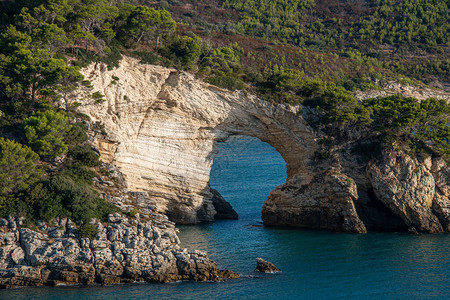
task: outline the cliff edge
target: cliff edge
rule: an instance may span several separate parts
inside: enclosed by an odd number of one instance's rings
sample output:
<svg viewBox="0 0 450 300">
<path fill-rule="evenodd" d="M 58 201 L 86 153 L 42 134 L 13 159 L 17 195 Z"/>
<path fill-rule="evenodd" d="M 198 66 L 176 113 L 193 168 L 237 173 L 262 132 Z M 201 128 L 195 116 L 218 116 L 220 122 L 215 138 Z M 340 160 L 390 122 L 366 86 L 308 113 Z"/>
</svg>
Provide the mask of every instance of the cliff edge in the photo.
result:
<svg viewBox="0 0 450 300">
<path fill-rule="evenodd" d="M 318 128 L 312 128 L 310 120 L 316 118 L 314 110 L 306 107 L 273 104 L 241 91 L 228 91 L 199 81 L 191 74 L 157 66 L 141 64 L 136 60 L 125 56 L 118 69 L 108 70 L 101 64 L 93 64 L 82 71 L 94 88 L 105 96 L 103 103 L 92 104 L 80 92 L 77 101 L 81 103 L 79 111 L 89 116 L 93 123 L 102 122 L 103 132 L 91 130 L 91 139 L 98 149 L 103 161 L 114 164 L 121 170 L 130 191 L 146 192 L 159 213 L 167 214 L 172 221 L 182 224 L 193 224 L 205 221 L 213 221 L 217 212 L 213 202 L 214 195 L 209 186 L 210 170 L 217 151 L 217 143 L 237 134 L 252 136 L 270 144 L 282 155 L 287 165 L 287 182 L 274 190 L 264 205 L 262 212 L 265 224 L 346 231 L 363 233 L 369 230 L 415 230 L 423 232 L 440 232 L 449 230 L 448 166 L 443 159 L 430 158 L 423 161 L 411 157 L 400 151 L 383 154 L 382 158 L 362 162 L 350 149 L 358 140 L 357 132 L 352 135 L 328 159 L 317 159 L 316 155 L 320 147 L 320 141 L 328 137 Z"/>
</svg>

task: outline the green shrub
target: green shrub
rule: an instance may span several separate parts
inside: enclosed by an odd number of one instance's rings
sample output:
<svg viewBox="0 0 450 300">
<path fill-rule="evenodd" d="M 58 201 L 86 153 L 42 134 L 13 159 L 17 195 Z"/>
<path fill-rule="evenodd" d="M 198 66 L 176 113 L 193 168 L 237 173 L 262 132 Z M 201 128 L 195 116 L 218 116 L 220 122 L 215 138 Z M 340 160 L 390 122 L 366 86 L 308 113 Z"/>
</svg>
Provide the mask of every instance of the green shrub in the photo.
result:
<svg viewBox="0 0 450 300">
<path fill-rule="evenodd" d="M 99 197 L 97 197 L 95 203 L 97 207 L 96 212 L 96 217 L 102 220 L 106 221 L 109 214 L 113 214 L 114 213 L 119 212 L 119 208 L 114 205 Z"/>
<path fill-rule="evenodd" d="M 86 223 L 82 225 L 76 230 L 76 232 L 79 238 L 85 238 L 94 239 L 99 232 L 96 226 L 97 225 Z"/>
<path fill-rule="evenodd" d="M 196 36 L 192 37 L 186 36 L 176 36 L 173 41 L 166 49 L 162 49 L 162 53 L 168 58 L 178 62 L 178 66 L 183 69 L 188 69 L 186 70 L 194 69 L 194 67 L 197 63 L 202 53 L 202 42 L 200 38 Z"/>
<path fill-rule="evenodd" d="M 221 87 L 231 90 L 240 90 L 244 89 L 245 86 L 242 80 L 236 77 L 232 74 L 227 74 L 222 72 L 218 73 L 218 74 L 206 79 L 206 82 Z"/>
<path fill-rule="evenodd" d="M 98 91 L 94 92 L 91 96 L 95 101 L 96 104 L 101 103 L 105 101 L 107 101 L 103 98 L 105 97 L 101 92 Z"/>
<path fill-rule="evenodd" d="M 88 136 L 86 132 L 87 130 L 87 126 L 81 123 L 75 123 L 71 125 L 70 129 L 67 133 L 65 139 L 65 141 L 69 146 L 83 144 L 88 141 Z"/>
<path fill-rule="evenodd" d="M 36 217 L 41 220 L 49 221 L 57 217 L 69 217 L 70 213 L 64 208 L 62 201 L 63 200 L 62 196 L 57 194 L 53 192 L 46 195 L 38 200 L 36 208 Z"/>
<path fill-rule="evenodd" d="M 71 154 L 73 158 L 82 164 L 89 167 L 96 167 L 101 165 L 101 162 L 97 153 L 93 151 L 92 147 L 88 145 L 79 145 L 81 146 L 76 146 L 71 150 Z"/>
<path fill-rule="evenodd" d="M 132 209 L 129 213 L 128 211 L 128 216 L 131 217 L 133 217 L 137 215 L 138 213 L 138 211 L 134 209 Z"/>
<path fill-rule="evenodd" d="M 158 63 L 160 59 L 156 53 L 154 52 L 147 52 L 139 51 L 135 51 L 131 53 L 131 55 L 140 59 L 140 63 L 145 64 L 156 64 Z"/>
<path fill-rule="evenodd" d="M 90 170 L 89 168 L 82 164 L 78 162 L 72 162 L 72 163 L 65 166 L 60 170 L 59 175 L 64 176 L 66 176 L 70 178 L 74 181 L 79 184 L 89 185 L 89 186 L 93 183 L 93 179 L 96 175 L 94 171 Z"/>
<path fill-rule="evenodd" d="M 78 183 L 65 174 L 58 175 L 53 178 L 50 183 L 50 187 L 56 198 L 59 198 L 64 208 L 69 212 L 72 219 L 77 221 L 79 220 L 89 222 L 91 218 L 96 217 L 96 204 L 95 202 L 98 196 L 96 194 L 89 186 Z"/>
<path fill-rule="evenodd" d="M 72 174 L 67 171 L 64 171 L 59 174 L 55 175 L 48 184 L 48 187 L 52 194 L 52 199 L 46 200 L 48 204 L 53 203 L 55 207 L 63 207 L 63 212 L 67 213 L 67 216 L 75 221 L 87 223 L 93 218 L 106 219 L 108 214 L 116 212 L 117 208 L 113 205 L 105 200 L 99 197 L 97 193 L 87 184 L 85 180 L 75 176 L 71 178 Z M 47 211 L 42 210 L 41 214 L 45 214 L 52 215 L 54 210 L 51 206 L 47 206 Z"/>
<path fill-rule="evenodd" d="M 26 189 L 39 181 L 42 176 L 42 170 L 37 165 L 39 156 L 28 147 L 7 139 L 0 138 L 0 206 L 2 206 L 4 200 L 10 195 Z"/>
<path fill-rule="evenodd" d="M 52 110 L 48 110 L 35 113 L 24 121 L 25 135 L 29 144 L 34 151 L 44 158 L 53 158 L 65 153 L 68 151 L 68 147 L 64 140 L 71 127 L 69 120 L 64 113 Z"/>
<path fill-rule="evenodd" d="M 120 60 L 122 59 L 121 48 L 119 44 L 114 40 L 110 43 L 110 44 L 108 48 L 110 51 L 105 55 L 98 58 L 98 61 L 100 61 L 106 64 L 108 70 L 112 70 L 119 67 Z"/>
</svg>

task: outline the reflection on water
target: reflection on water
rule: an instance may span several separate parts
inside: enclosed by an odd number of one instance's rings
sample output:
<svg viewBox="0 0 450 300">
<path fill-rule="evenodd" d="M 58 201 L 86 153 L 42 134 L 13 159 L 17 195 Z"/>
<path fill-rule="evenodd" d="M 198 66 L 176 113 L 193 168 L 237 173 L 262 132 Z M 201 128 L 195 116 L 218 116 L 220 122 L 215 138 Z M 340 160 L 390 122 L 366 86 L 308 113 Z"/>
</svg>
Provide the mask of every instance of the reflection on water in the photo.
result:
<svg viewBox="0 0 450 300">
<path fill-rule="evenodd" d="M 410 235 L 403 233 L 370 233 L 364 235 L 318 231 L 280 229 L 248 226 L 261 223 L 261 207 L 271 190 L 285 181 L 286 171 L 284 161 L 276 151 L 268 145 L 252 138 L 236 137 L 221 146 L 221 151 L 214 162 L 211 183 L 233 206 L 240 215 L 240 220 L 225 220 L 199 226 L 180 226 L 180 238 L 185 247 L 207 250 L 212 258 L 218 262 L 219 267 L 233 270 L 243 274 L 243 278 L 220 283 L 200 283 L 186 282 L 167 284 L 137 284 L 101 287 L 30 288 L 0 291 L 0 299 L 192 299 L 359 299 L 363 298 L 376 299 L 421 299 L 425 298 L 448 299 L 450 294 L 450 234 L 424 235 Z M 284 271 L 280 274 L 258 274 L 259 278 L 249 278 L 245 275 L 254 275 L 256 257 L 266 258 Z"/>
</svg>

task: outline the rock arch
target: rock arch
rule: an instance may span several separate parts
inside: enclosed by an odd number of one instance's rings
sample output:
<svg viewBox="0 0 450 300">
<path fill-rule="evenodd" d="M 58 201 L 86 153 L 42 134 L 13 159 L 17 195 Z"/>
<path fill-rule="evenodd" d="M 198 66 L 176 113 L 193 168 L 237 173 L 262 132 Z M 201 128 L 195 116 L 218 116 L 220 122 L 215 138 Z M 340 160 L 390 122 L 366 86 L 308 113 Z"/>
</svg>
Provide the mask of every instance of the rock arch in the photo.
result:
<svg viewBox="0 0 450 300">
<path fill-rule="evenodd" d="M 314 154 L 318 147 L 318 135 L 307 123 L 300 112 L 290 106 L 270 103 L 241 91 L 230 92 L 199 81 L 193 75 L 164 67 L 140 64 L 136 59 L 125 57 L 117 69 L 109 70 L 102 64 L 92 64 L 83 70 L 86 79 L 90 80 L 95 90 L 78 90 L 79 111 L 89 116 L 93 124 L 100 121 L 107 134 L 103 135 L 92 129 L 91 137 L 105 162 L 113 163 L 122 171 L 129 191 L 147 192 L 145 201 L 151 208 L 167 214 L 177 223 L 188 224 L 214 220 L 215 211 L 211 200 L 213 195 L 209 186 L 210 170 L 217 151 L 216 143 L 236 134 L 253 136 L 273 146 L 286 161 L 287 173 L 287 182 L 274 190 L 263 206 L 263 220 L 265 224 L 328 229 L 340 231 L 366 232 L 366 227 L 358 216 L 358 211 L 368 225 L 380 216 L 380 209 L 371 207 L 373 200 L 398 216 L 402 226 L 416 227 L 421 231 L 442 231 L 442 223 L 448 230 L 450 222 L 448 189 L 440 188 L 449 169 L 445 163 L 426 171 L 423 180 L 427 179 L 436 190 L 424 196 L 424 201 L 418 203 L 406 193 L 397 193 L 403 186 L 389 186 L 393 181 L 388 178 L 397 165 L 388 168 L 380 167 L 380 172 L 370 172 L 374 165 L 355 164 L 356 159 L 339 153 L 336 160 L 321 164 L 314 160 Z M 103 103 L 90 103 L 88 95 L 97 90 L 106 96 Z M 409 183 L 420 193 L 421 187 L 413 173 L 404 178 L 412 179 L 404 186 L 410 191 Z M 381 187 L 386 187 L 396 197 L 385 197 Z M 406 212 L 401 209 L 405 200 L 411 208 Z M 382 178 L 387 184 L 379 184 L 374 174 Z M 402 200 L 391 203 L 398 195 Z M 412 165 L 421 163 L 415 160 Z"/>
<path fill-rule="evenodd" d="M 102 65 L 91 65 L 83 71 L 86 79 L 90 80 L 95 90 L 105 95 L 105 102 L 100 104 L 92 104 L 80 97 L 79 111 L 89 115 L 93 123 L 100 121 L 105 127 L 107 137 L 94 136 L 94 142 L 98 147 L 103 160 L 114 163 L 123 173 L 129 190 L 147 192 L 150 199 L 155 200 L 159 210 L 169 214 L 172 219 L 180 223 L 195 223 L 212 220 L 215 212 L 210 201 L 212 196 L 208 185 L 211 166 L 217 152 L 216 143 L 236 134 L 253 136 L 273 146 L 282 156 L 287 164 L 287 174 L 289 179 L 300 171 L 304 174 L 303 179 L 307 182 L 312 178 L 311 159 L 316 147 L 315 134 L 293 107 L 266 102 L 240 91 L 232 92 L 209 85 L 195 79 L 193 75 L 157 66 L 139 64 L 135 59 L 125 58 L 119 68 L 109 71 Z"/>
</svg>

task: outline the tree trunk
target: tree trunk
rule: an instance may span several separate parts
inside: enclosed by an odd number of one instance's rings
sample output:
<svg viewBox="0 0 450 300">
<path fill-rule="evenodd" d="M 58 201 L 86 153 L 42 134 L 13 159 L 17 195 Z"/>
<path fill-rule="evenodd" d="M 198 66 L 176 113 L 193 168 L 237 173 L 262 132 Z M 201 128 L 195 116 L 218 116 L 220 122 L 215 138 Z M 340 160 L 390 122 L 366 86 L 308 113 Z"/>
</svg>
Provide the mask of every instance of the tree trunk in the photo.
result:
<svg viewBox="0 0 450 300">
<path fill-rule="evenodd" d="M 138 45 L 140 41 L 141 40 L 144 34 L 144 33 L 143 31 L 136 42 Z"/>
</svg>

